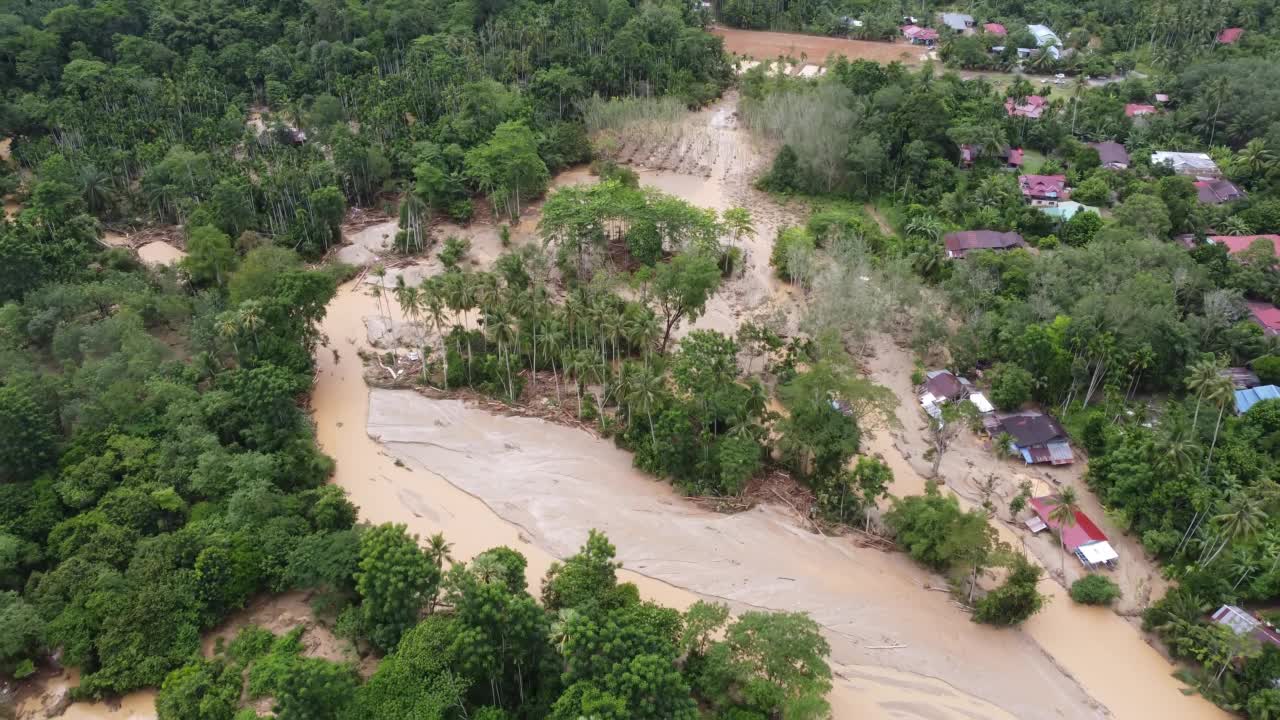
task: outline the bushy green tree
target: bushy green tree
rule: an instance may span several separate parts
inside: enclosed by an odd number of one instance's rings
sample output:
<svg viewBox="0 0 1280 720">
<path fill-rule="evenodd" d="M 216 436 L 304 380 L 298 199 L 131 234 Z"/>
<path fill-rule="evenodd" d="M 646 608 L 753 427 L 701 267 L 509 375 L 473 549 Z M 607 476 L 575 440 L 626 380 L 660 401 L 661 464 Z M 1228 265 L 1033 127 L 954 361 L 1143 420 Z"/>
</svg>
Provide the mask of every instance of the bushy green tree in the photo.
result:
<svg viewBox="0 0 1280 720">
<path fill-rule="evenodd" d="M 415 624 L 421 611 L 435 597 L 440 579 L 440 572 L 419 547 L 417 537 L 408 534 L 404 525 L 383 524 L 366 532 L 361 536 L 359 570 L 356 575 L 356 585 L 360 600 L 361 628 L 374 645 L 385 650 L 394 650 L 403 633 Z"/>
<path fill-rule="evenodd" d="M 990 374 L 991 390 L 991 401 L 1002 410 L 1010 411 L 1018 409 L 1031 399 L 1031 395 L 1034 385 L 1034 378 L 1030 372 L 1023 368 L 1008 362 L 994 367 Z"/>
<path fill-rule="evenodd" d="M 1116 583 L 1106 576 L 1091 574 L 1075 581 L 1070 588 L 1070 594 L 1073 601 L 1083 604 L 1100 605 L 1107 605 L 1120 597 L 1121 593 L 1120 589 Z"/>
<path fill-rule="evenodd" d="M 976 622 L 1004 626 L 1020 624 L 1040 610 L 1046 599 L 1038 592 L 1037 585 L 1043 570 L 1020 554 L 1013 554 L 1012 564 L 1004 582 L 999 586 L 986 594 L 978 601 L 973 617 Z"/>
</svg>

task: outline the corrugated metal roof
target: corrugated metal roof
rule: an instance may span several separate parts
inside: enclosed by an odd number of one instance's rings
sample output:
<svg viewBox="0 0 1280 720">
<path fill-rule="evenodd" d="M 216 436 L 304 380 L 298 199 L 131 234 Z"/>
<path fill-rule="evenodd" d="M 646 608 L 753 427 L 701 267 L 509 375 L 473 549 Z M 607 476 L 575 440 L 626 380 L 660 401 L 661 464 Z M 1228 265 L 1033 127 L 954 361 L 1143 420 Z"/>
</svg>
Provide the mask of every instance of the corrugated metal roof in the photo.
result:
<svg viewBox="0 0 1280 720">
<path fill-rule="evenodd" d="M 1106 536 L 1083 512 L 1075 511 L 1075 524 L 1066 527 L 1061 532 L 1063 543 L 1069 551 L 1075 551 L 1079 546 L 1094 542 L 1109 541 Z M 1030 503 L 1033 509 L 1049 528 L 1057 532 L 1059 528 L 1059 523 L 1049 517 L 1056 507 L 1057 499 L 1053 495 L 1031 499 Z"/>
<path fill-rule="evenodd" d="M 1280 388 L 1274 385 L 1262 386 L 1235 391 L 1235 402 L 1237 413 L 1242 414 L 1246 412 L 1253 406 L 1259 402 L 1266 400 L 1280 399 Z"/>
</svg>

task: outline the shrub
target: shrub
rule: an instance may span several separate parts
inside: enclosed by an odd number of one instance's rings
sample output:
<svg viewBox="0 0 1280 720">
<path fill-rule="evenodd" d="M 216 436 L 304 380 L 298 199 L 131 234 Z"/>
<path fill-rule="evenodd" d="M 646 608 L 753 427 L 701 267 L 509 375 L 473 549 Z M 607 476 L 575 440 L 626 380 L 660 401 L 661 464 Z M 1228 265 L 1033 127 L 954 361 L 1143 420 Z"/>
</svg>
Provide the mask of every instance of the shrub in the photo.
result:
<svg viewBox="0 0 1280 720">
<path fill-rule="evenodd" d="M 1253 362 L 1253 369 L 1263 383 L 1274 384 L 1280 382 L 1280 356 L 1276 355 L 1268 355 Z"/>
<path fill-rule="evenodd" d="M 1042 571 L 1040 567 L 1031 563 L 1024 556 L 1016 555 L 1008 576 L 1004 583 L 990 592 L 978 601 L 973 618 L 977 622 L 995 625 L 1010 626 L 1019 624 L 1043 608 L 1044 598 L 1037 590 L 1037 584 Z"/>
<path fill-rule="evenodd" d="M 991 374 L 992 389 L 991 394 L 991 400 L 999 409 L 1008 411 L 1016 410 L 1029 400 L 1034 383 L 1034 379 L 1030 372 L 1021 367 L 1006 363 L 995 366 Z"/>
<path fill-rule="evenodd" d="M 793 281 L 804 271 L 803 265 L 815 250 L 815 244 L 811 235 L 804 228 L 794 227 L 781 230 L 774 244 L 770 259 L 770 264 L 775 270 L 779 277 Z"/>
<path fill-rule="evenodd" d="M 1070 589 L 1070 597 L 1077 603 L 1093 605 L 1107 605 L 1120 597 L 1121 592 L 1116 583 L 1109 578 L 1101 575 L 1089 575 L 1074 582 Z"/>
</svg>

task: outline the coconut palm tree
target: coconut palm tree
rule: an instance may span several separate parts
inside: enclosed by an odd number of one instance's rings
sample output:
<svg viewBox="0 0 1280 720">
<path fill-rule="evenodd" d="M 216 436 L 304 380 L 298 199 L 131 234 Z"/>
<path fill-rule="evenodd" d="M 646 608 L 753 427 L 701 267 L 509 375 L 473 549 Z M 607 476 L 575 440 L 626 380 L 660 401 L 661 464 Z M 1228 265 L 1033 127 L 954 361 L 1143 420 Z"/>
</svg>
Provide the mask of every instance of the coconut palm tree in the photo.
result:
<svg viewBox="0 0 1280 720">
<path fill-rule="evenodd" d="M 650 431 L 653 452 L 657 453 L 656 433 L 652 413 L 655 406 L 661 398 L 665 390 L 665 380 L 661 374 L 653 372 L 648 367 L 642 367 L 631 371 L 627 402 L 629 406 L 638 406 L 645 412 Z"/>
<path fill-rule="evenodd" d="M 407 192 L 401 201 L 399 216 L 399 231 L 396 236 L 401 252 L 407 255 L 414 252 L 421 252 L 427 244 L 431 219 L 431 208 L 416 192 Z"/>
<path fill-rule="evenodd" d="M 443 533 L 438 532 L 431 535 L 428 539 L 428 545 L 424 552 L 427 557 L 437 568 L 442 570 L 445 562 L 453 563 L 453 558 L 450 553 L 453 547 L 453 543 L 447 542 Z"/>
<path fill-rule="evenodd" d="M 236 321 L 239 326 L 250 333 L 254 343 L 255 351 L 260 351 L 258 340 L 257 331 L 263 324 L 262 311 L 262 303 L 257 300 L 247 300 L 242 302 L 237 312 Z"/>
<path fill-rule="evenodd" d="M 1210 359 L 1202 360 L 1193 364 L 1187 377 L 1184 382 L 1188 390 L 1196 391 L 1197 399 L 1192 424 L 1193 428 L 1197 427 L 1199 411 L 1202 399 L 1215 380 L 1219 377 L 1220 367 L 1217 357 Z"/>
<path fill-rule="evenodd" d="M 1235 385 L 1229 377 L 1218 376 L 1205 391 L 1205 395 L 1212 402 L 1218 405 L 1219 409 L 1212 441 L 1204 469 L 1206 473 L 1212 461 L 1222 421 L 1226 408 L 1234 402 Z"/>
<path fill-rule="evenodd" d="M 218 314 L 216 321 L 216 327 L 219 336 L 229 341 L 232 345 L 234 353 L 238 363 L 240 359 L 240 352 L 236 340 L 241 330 L 241 326 L 239 320 L 233 312 L 228 311 Z"/>
<path fill-rule="evenodd" d="M 1076 514 L 1079 510 L 1077 491 L 1073 486 L 1065 486 L 1059 491 L 1055 504 L 1049 515 L 1049 519 L 1058 523 L 1058 533 L 1062 554 L 1062 564 L 1061 571 L 1065 581 L 1065 559 L 1066 555 L 1065 544 L 1065 530 L 1075 525 L 1076 521 Z"/>
<path fill-rule="evenodd" d="M 1186 471 L 1192 467 L 1199 448 L 1194 438 L 1193 428 L 1188 425 L 1183 416 L 1173 416 L 1165 421 L 1151 443 L 1149 459 L 1153 467 L 1168 475 L 1175 475 Z"/>
<path fill-rule="evenodd" d="M 493 307 L 485 315 L 485 328 L 487 337 L 493 341 L 497 346 L 499 357 L 503 359 L 506 368 L 508 396 L 513 403 L 516 399 L 510 361 L 510 348 L 518 342 L 518 327 L 512 315 L 505 308 Z"/>
<path fill-rule="evenodd" d="M 386 266 L 378 262 L 370 272 L 378 281 L 370 288 L 369 292 L 378 302 L 379 313 L 385 317 L 389 329 L 390 329 L 391 317 L 390 305 L 386 293 L 385 279 L 387 272 Z"/>
<path fill-rule="evenodd" d="M 445 330 L 446 314 L 447 307 L 445 303 L 443 286 L 438 276 L 426 282 L 421 286 L 419 303 L 421 310 L 434 326 L 440 338 L 444 377 L 444 388 L 448 390 L 448 357 L 447 336 Z"/>
<path fill-rule="evenodd" d="M 560 377 L 557 367 L 557 359 L 562 357 L 566 347 L 567 339 L 563 324 L 558 316 L 554 316 L 544 324 L 542 332 L 535 343 L 542 345 L 544 354 L 550 364 L 556 386 L 557 398 L 558 403 L 562 402 L 562 397 Z"/>
<path fill-rule="evenodd" d="M 1260 568 L 1260 559 L 1256 549 L 1249 547 L 1244 547 L 1232 553 L 1231 574 L 1238 576 L 1232 588 L 1233 592 L 1251 575 L 1257 572 Z"/>
<path fill-rule="evenodd" d="M 1219 529 L 1214 542 L 1210 542 L 1203 550 L 1199 562 L 1202 567 L 1212 563 L 1233 540 L 1251 538 L 1265 526 L 1268 516 L 1256 493 L 1241 490 L 1231 492 L 1222 507 L 1222 512 L 1211 519 Z"/>
<path fill-rule="evenodd" d="M 1276 157 L 1267 146 L 1265 140 L 1261 138 L 1253 138 L 1238 153 L 1236 157 L 1236 164 L 1246 170 L 1251 178 L 1258 178 L 1265 177 L 1276 165 Z"/>
</svg>

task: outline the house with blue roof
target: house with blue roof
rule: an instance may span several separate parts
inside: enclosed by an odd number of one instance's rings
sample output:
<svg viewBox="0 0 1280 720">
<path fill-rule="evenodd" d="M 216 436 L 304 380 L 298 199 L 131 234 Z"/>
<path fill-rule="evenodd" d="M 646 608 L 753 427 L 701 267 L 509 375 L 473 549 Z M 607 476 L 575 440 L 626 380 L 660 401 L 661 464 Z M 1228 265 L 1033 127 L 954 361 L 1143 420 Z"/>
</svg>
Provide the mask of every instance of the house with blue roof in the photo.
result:
<svg viewBox="0 0 1280 720">
<path fill-rule="evenodd" d="M 1265 400 L 1271 400 L 1280 399 L 1280 388 L 1274 385 L 1264 385 L 1235 391 L 1235 405 L 1237 414 L 1244 414 L 1254 405 Z"/>
</svg>

